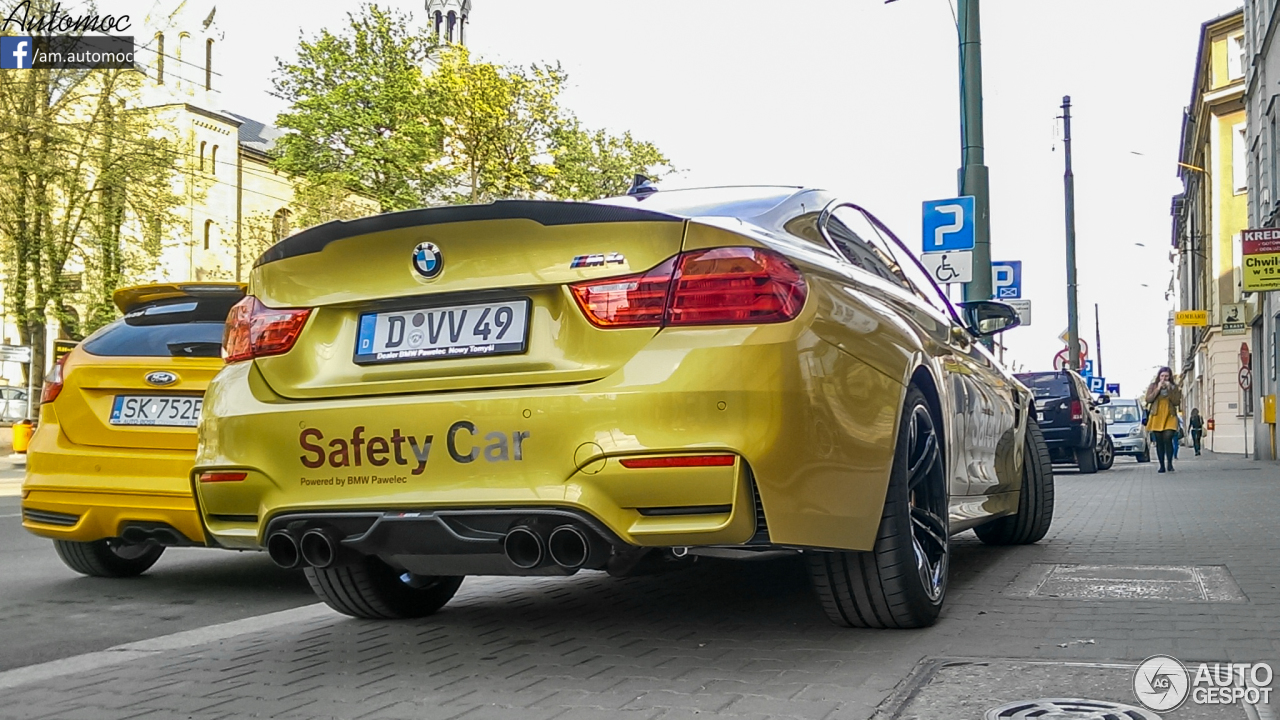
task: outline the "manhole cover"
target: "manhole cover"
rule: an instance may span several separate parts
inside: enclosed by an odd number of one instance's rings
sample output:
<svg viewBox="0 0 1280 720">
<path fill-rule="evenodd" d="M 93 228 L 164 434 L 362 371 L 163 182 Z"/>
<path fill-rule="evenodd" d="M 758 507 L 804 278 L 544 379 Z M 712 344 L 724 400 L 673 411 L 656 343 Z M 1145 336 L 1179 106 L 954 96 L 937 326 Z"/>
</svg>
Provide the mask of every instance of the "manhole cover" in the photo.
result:
<svg viewBox="0 0 1280 720">
<path fill-rule="evenodd" d="M 1032 597 L 1083 600 L 1148 600 L 1182 602 L 1243 602 L 1247 600 L 1224 566 L 1102 566 L 1063 564 L 1051 565 L 1035 564 L 1025 571 L 1009 586 L 1012 594 Z"/>
<path fill-rule="evenodd" d="M 985 713 L 985 720 L 1161 720 L 1160 716 L 1148 711 L 1137 707 L 1115 702 L 1080 699 L 1040 699 L 1010 703 L 990 710 Z"/>
</svg>

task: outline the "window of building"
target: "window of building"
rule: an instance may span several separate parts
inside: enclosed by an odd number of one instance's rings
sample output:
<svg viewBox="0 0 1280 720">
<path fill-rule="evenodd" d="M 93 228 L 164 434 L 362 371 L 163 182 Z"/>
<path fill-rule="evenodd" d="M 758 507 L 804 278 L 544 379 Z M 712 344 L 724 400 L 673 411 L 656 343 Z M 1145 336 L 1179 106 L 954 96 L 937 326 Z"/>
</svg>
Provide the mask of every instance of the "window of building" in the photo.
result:
<svg viewBox="0 0 1280 720">
<path fill-rule="evenodd" d="M 206 42 L 205 84 L 205 90 L 212 90 L 212 61 L 214 40 L 209 38 Z"/>
<path fill-rule="evenodd" d="M 183 32 L 179 34 L 177 50 L 175 55 L 175 59 L 181 72 L 181 65 L 183 64 L 185 47 L 190 37 L 188 33 Z M 175 84 L 180 87 L 184 85 L 189 85 L 189 81 L 184 82 L 183 78 L 186 73 L 179 72 L 175 79 Z"/>
<path fill-rule="evenodd" d="M 1232 81 L 1243 78 L 1247 67 L 1247 56 L 1245 36 L 1241 34 L 1230 38 L 1228 42 L 1228 79 Z"/>
<path fill-rule="evenodd" d="M 282 208 L 276 212 L 273 218 L 273 239 L 278 242 L 288 236 L 290 232 L 290 211 Z"/>
<path fill-rule="evenodd" d="M 447 16 L 447 38 L 449 42 L 454 42 L 457 17 L 456 12 L 450 11 Z"/>
<path fill-rule="evenodd" d="M 164 84 L 165 54 L 165 46 L 163 33 L 156 33 L 155 38 L 157 58 L 156 63 L 156 72 L 157 84 Z"/>
<path fill-rule="evenodd" d="M 216 169 L 218 152 L 218 146 L 214 145 L 211 150 L 209 171 L 211 174 L 216 175 L 217 167 Z"/>
<path fill-rule="evenodd" d="M 1248 186 L 1247 177 L 1247 147 L 1246 126 L 1242 123 L 1233 128 L 1232 158 L 1233 186 L 1236 194 L 1240 194 L 1246 191 Z"/>
<path fill-rule="evenodd" d="M 201 171 L 205 171 L 206 162 L 205 164 L 206 150 L 206 142 L 201 141 L 199 148 L 199 168 Z"/>
<path fill-rule="evenodd" d="M 211 243 L 213 232 L 213 228 L 214 224 L 212 220 L 205 220 L 204 227 L 203 246 L 205 250 L 209 250 L 211 247 Z"/>
<path fill-rule="evenodd" d="M 437 10 L 434 17 L 434 29 L 438 39 L 442 39 L 443 21 L 443 13 Z"/>
</svg>

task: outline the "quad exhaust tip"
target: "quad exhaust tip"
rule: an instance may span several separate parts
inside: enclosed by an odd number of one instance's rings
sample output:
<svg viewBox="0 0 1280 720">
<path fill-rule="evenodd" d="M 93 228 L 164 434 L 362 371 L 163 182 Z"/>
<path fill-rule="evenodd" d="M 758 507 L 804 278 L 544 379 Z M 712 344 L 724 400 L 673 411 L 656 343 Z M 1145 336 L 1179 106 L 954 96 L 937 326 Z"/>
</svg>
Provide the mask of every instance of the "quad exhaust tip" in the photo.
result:
<svg viewBox="0 0 1280 720">
<path fill-rule="evenodd" d="M 329 532 L 319 529 L 310 529 L 303 534 L 298 544 L 299 550 L 302 558 L 308 565 L 318 568 L 327 568 L 333 565 L 337 554 L 336 545 Z"/>
<path fill-rule="evenodd" d="M 509 530 L 503 540 L 504 551 L 509 561 L 517 567 L 523 569 L 532 569 L 542 565 L 544 558 L 544 545 L 541 535 L 528 526 L 520 525 Z"/>
<path fill-rule="evenodd" d="M 572 525 L 562 525 L 551 532 L 547 542 L 548 552 L 553 562 L 562 567 L 570 569 L 577 569 L 585 565 L 591 553 L 591 544 L 585 533 L 577 527 Z"/>
<path fill-rule="evenodd" d="M 279 566 L 286 569 L 292 569 L 298 567 L 301 563 L 302 559 L 297 541 L 286 532 L 278 531 L 268 537 L 266 547 L 269 557 Z"/>
</svg>

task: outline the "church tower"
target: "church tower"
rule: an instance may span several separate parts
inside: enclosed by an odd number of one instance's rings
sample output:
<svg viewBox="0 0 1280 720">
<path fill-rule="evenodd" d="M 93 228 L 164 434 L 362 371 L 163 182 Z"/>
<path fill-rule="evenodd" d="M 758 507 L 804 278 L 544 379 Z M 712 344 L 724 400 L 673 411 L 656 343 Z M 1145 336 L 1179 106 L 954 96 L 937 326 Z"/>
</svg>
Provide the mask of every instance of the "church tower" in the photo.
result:
<svg viewBox="0 0 1280 720">
<path fill-rule="evenodd" d="M 426 7 L 428 19 L 428 25 L 438 37 L 441 42 L 462 45 L 466 45 L 466 32 L 471 6 L 471 0 L 426 0 Z"/>
</svg>

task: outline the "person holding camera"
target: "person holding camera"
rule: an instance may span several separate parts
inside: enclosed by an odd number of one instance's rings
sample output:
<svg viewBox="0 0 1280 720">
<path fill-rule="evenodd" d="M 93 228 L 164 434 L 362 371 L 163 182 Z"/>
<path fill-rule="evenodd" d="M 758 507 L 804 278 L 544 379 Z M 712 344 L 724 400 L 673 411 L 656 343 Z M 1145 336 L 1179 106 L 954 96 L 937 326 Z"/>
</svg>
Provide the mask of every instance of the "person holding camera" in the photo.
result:
<svg viewBox="0 0 1280 720">
<path fill-rule="evenodd" d="M 1147 429 L 1155 438 L 1157 454 L 1160 465 L 1158 472 L 1174 471 L 1174 457 L 1173 442 L 1178 429 L 1178 409 L 1182 399 L 1181 392 L 1173 380 L 1171 368 L 1161 366 L 1156 377 L 1149 387 L 1145 397 L 1149 410 Z"/>
</svg>

